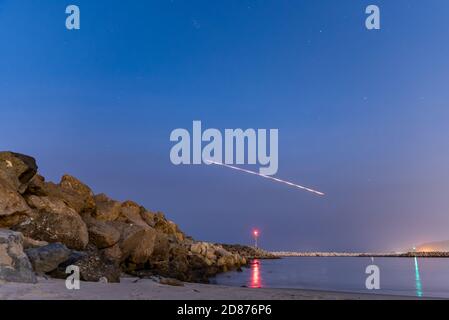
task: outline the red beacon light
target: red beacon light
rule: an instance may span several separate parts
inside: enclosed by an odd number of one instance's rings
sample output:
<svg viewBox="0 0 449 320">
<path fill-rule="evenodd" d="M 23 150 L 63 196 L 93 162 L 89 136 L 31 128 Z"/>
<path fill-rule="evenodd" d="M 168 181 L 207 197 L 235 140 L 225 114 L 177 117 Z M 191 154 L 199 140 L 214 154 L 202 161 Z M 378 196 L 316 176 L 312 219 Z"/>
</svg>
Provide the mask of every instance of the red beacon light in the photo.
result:
<svg viewBox="0 0 449 320">
<path fill-rule="evenodd" d="M 255 229 L 253 230 L 253 234 L 255 242 L 255 248 L 259 247 L 258 246 L 258 239 L 260 232 L 259 234 L 259 230 Z"/>
</svg>

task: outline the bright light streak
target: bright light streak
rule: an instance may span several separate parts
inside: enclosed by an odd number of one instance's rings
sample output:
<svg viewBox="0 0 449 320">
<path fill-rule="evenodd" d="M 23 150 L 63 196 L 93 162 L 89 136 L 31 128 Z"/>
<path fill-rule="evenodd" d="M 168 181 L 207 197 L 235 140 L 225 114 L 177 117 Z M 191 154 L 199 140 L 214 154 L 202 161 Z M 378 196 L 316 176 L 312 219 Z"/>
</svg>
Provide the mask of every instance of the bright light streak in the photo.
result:
<svg viewBox="0 0 449 320">
<path fill-rule="evenodd" d="M 225 167 L 250 174 L 255 175 L 281 183 L 309 192 L 322 196 L 326 195 L 325 194 L 319 191 L 303 186 L 287 181 L 276 178 L 258 173 L 253 171 L 248 170 L 237 167 L 222 163 L 210 160 L 205 160 L 207 163 Z"/>
<path fill-rule="evenodd" d="M 260 268 L 260 264 L 259 260 L 255 259 L 251 264 L 251 275 L 250 288 L 261 288 L 262 286 L 262 282 Z"/>
<path fill-rule="evenodd" d="M 418 263 L 418 261 L 417 257 L 414 257 L 415 269 L 415 277 L 416 293 L 418 297 L 422 297 L 423 295 L 422 285 L 421 280 Z"/>
</svg>

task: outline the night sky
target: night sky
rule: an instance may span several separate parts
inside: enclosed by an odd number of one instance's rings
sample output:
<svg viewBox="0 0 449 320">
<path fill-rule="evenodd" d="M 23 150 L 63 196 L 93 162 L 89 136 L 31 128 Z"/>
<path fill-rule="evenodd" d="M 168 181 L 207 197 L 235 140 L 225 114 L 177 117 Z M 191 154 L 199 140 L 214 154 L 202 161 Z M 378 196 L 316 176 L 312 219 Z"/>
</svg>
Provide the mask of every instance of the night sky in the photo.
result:
<svg viewBox="0 0 449 320">
<path fill-rule="evenodd" d="M 62 174 L 70 173 L 90 185 L 96 193 L 104 192 L 118 200 L 132 199 L 153 210 L 160 210 L 196 239 L 232 243 L 251 243 L 251 229 L 257 226 L 261 231 L 260 245 L 268 249 L 305 250 L 385 251 L 406 248 L 424 242 L 449 239 L 449 0 L 344 1 L 326 0 L 137 1 L 99 0 L 0 0 L 0 150 L 12 150 L 37 157 L 42 175 L 57 182 Z M 253 176 L 214 166 L 174 166 L 170 161 L 170 132 L 178 127 L 191 130 L 192 120 L 201 120 L 205 128 L 279 128 L 279 166 L 278 177 L 316 188 L 327 195 L 321 197 Z M 375 3 L 381 8 L 381 31 L 368 31 L 365 27 L 365 7 Z M 81 8 L 81 31 L 68 31 L 65 27 L 65 7 L 74 3 Z"/>
</svg>

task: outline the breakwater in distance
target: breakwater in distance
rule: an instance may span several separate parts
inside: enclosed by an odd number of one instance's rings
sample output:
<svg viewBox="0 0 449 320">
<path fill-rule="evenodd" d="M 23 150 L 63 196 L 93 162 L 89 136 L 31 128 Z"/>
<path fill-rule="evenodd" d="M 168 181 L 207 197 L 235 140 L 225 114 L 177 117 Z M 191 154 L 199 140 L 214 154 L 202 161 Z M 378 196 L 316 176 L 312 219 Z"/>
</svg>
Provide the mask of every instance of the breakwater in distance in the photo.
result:
<svg viewBox="0 0 449 320">
<path fill-rule="evenodd" d="M 400 252 L 378 253 L 360 253 L 338 252 L 302 252 L 280 251 L 271 252 L 272 255 L 282 258 L 283 257 L 396 257 L 411 258 L 415 257 L 428 258 L 449 258 L 449 252 Z"/>
</svg>

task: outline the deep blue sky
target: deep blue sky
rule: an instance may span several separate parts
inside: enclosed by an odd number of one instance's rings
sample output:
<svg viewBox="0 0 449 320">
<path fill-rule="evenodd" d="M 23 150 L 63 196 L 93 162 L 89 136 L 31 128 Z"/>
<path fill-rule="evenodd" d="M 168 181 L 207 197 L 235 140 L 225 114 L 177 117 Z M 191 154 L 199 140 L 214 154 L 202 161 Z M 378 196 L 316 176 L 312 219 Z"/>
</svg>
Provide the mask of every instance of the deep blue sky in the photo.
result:
<svg viewBox="0 0 449 320">
<path fill-rule="evenodd" d="M 0 0 L 0 149 L 26 153 L 37 157 L 42 175 L 57 182 L 63 173 L 71 173 L 86 182 L 97 192 L 104 192 L 119 200 L 133 199 L 151 209 L 163 211 L 194 238 L 212 241 L 249 243 L 251 227 L 262 229 L 261 245 L 270 249 L 315 250 L 387 250 L 408 247 L 420 242 L 449 239 L 449 89 L 449 2 L 445 0 L 346 1 L 324 0 L 147 1 L 89 0 L 66 1 L 58 0 Z M 318 188 L 328 194 L 322 198 L 261 179 L 222 168 L 205 166 L 173 166 L 169 160 L 170 132 L 177 127 L 190 128 L 193 120 L 200 120 L 208 128 L 280 128 L 279 177 Z M 382 31 L 369 31 L 364 28 L 365 6 L 378 3 L 382 14 Z M 65 30 L 65 6 L 76 3 L 81 8 L 81 31 Z"/>
</svg>

